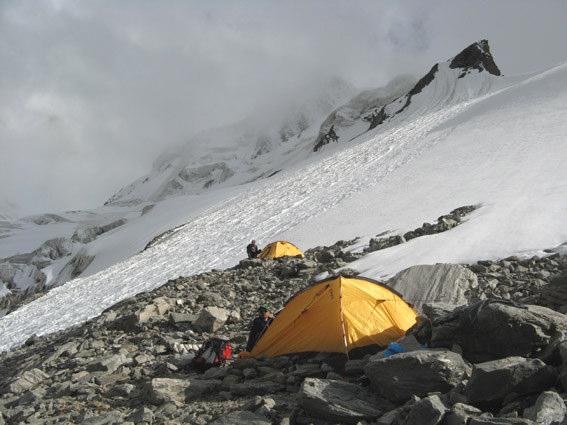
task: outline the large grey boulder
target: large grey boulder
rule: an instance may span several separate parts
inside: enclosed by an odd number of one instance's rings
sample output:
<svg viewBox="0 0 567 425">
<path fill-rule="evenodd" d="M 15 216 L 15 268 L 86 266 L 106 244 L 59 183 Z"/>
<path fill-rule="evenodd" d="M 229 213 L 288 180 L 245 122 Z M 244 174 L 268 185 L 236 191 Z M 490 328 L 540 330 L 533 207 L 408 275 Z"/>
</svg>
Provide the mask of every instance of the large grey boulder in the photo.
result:
<svg viewBox="0 0 567 425">
<path fill-rule="evenodd" d="M 549 284 L 544 286 L 541 290 L 542 295 L 545 300 L 549 305 L 557 308 L 563 306 L 567 306 L 567 269 L 564 269 L 559 275 L 555 276 Z M 567 247 L 567 242 L 564 246 Z"/>
<path fill-rule="evenodd" d="M 548 366 L 539 359 L 529 359 L 521 357 L 510 357 L 503 359 L 495 360 L 475 365 L 470 379 L 465 388 L 465 393 L 469 401 L 473 404 L 499 403 L 510 393 L 521 395 L 539 392 L 553 386 L 557 379 L 555 368 Z"/>
<path fill-rule="evenodd" d="M 445 393 L 458 385 L 470 375 L 471 368 L 462 358 L 459 354 L 446 350 L 435 351 L 431 349 L 397 354 L 383 359 L 379 354 L 372 357 L 364 369 L 366 375 L 369 379 L 375 391 L 384 397 L 395 402 L 405 401 L 413 395 L 422 396 L 432 392 L 440 392 Z"/>
<path fill-rule="evenodd" d="M 534 421 L 538 425 L 547 425 L 562 424 L 567 415 L 567 411 L 565 403 L 562 397 L 554 391 L 546 391 L 539 395 L 534 406 L 525 410 L 524 415 L 525 417 Z"/>
<path fill-rule="evenodd" d="M 456 345 L 460 346 L 464 358 L 475 363 L 513 356 L 533 357 L 546 347 L 558 332 L 567 332 L 567 316 L 547 308 L 533 305 L 524 306 L 506 302 L 488 300 L 457 309 L 452 313 L 433 321 L 432 333 L 430 347 L 443 347 L 450 348 Z"/>
<path fill-rule="evenodd" d="M 204 332 L 215 332 L 219 329 L 225 324 L 228 319 L 230 315 L 230 311 L 226 309 L 212 306 L 210 306 L 202 309 L 197 319 L 193 324 L 195 329 Z"/>
<path fill-rule="evenodd" d="M 464 294 L 471 288 L 478 287 L 478 282 L 476 274 L 470 270 L 460 265 L 454 264 L 437 264 L 433 265 L 417 265 L 401 271 L 387 282 L 388 286 L 401 293 L 406 301 L 410 303 L 420 311 L 424 303 L 435 303 L 439 302 L 457 305 L 465 304 L 468 301 Z"/>
<path fill-rule="evenodd" d="M 300 389 L 300 404 L 309 416 L 320 418 L 333 422 L 346 423 L 357 423 L 362 420 L 372 420 L 381 416 L 384 412 L 378 408 L 376 398 L 361 387 L 347 382 L 332 380 L 313 378 L 306 378 L 303 382 Z"/>
<path fill-rule="evenodd" d="M 251 425 L 271 425 L 271 421 L 266 418 L 265 416 L 261 416 L 252 412 L 246 411 L 235 411 L 224 415 L 209 423 L 209 425 L 240 425 L 244 424 Z"/>
</svg>

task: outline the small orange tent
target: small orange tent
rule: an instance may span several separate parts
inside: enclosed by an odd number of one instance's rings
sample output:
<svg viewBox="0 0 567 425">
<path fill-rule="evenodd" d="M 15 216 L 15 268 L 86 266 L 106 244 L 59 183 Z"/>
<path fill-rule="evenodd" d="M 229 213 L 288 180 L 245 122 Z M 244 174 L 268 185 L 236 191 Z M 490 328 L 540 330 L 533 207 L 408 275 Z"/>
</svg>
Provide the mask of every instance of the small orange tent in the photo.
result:
<svg viewBox="0 0 567 425">
<path fill-rule="evenodd" d="M 259 255 L 259 258 L 266 259 L 273 259 L 281 257 L 290 256 L 299 256 L 304 257 L 304 254 L 294 245 L 289 242 L 285 241 L 277 241 L 269 244 L 263 249 Z"/>
<path fill-rule="evenodd" d="M 352 349 L 374 344 L 384 346 L 403 337 L 406 331 L 416 323 L 417 314 L 410 305 L 406 303 L 398 293 L 384 285 L 368 278 L 339 276 L 326 279 L 311 286 L 293 296 L 279 313 L 250 353 L 241 353 L 243 357 L 269 357 L 291 353 L 310 352 L 332 352 L 347 353 Z"/>
</svg>

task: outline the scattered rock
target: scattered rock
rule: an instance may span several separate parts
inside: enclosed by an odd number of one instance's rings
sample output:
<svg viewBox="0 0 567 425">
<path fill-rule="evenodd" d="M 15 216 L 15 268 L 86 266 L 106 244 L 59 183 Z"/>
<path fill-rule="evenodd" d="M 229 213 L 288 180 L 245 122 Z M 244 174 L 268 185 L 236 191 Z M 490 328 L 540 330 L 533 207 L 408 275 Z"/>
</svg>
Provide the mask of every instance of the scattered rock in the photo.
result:
<svg viewBox="0 0 567 425">
<path fill-rule="evenodd" d="M 96 360 L 90 364 L 89 363 L 88 369 L 91 371 L 102 371 L 106 372 L 111 373 L 117 370 L 122 365 L 128 364 L 133 360 L 122 354 L 115 354 L 113 355 L 109 355 L 101 359 Z"/>
<path fill-rule="evenodd" d="M 461 348 L 463 357 L 472 362 L 479 362 L 512 356 L 532 357 L 547 346 L 558 331 L 567 331 L 567 317 L 562 314 L 546 308 L 532 305 L 524 306 L 492 300 L 488 300 L 468 306 L 456 310 L 452 313 L 434 321 L 432 330 L 431 347 L 445 347 L 450 348 L 457 345 Z"/>
<path fill-rule="evenodd" d="M 538 425 L 545 425 L 562 424 L 567 415 L 567 411 L 565 403 L 562 397 L 554 391 L 545 391 L 539 395 L 534 406 L 528 409 L 524 413 L 525 417 L 532 420 Z"/>
<path fill-rule="evenodd" d="M 462 358 L 459 354 L 449 351 L 423 350 L 398 354 L 387 358 L 382 358 L 378 355 L 373 356 L 364 369 L 366 375 L 369 379 L 375 391 L 384 397 L 395 402 L 405 401 L 413 395 L 423 396 L 429 393 L 438 391 L 444 393 L 457 386 L 470 375 L 471 368 Z"/>
<path fill-rule="evenodd" d="M 455 403 L 445 417 L 445 425 L 467 425 L 469 418 L 481 416 L 482 411 L 473 406 L 461 403 Z"/>
<path fill-rule="evenodd" d="M 557 381 L 557 375 L 555 369 L 538 359 L 528 359 L 521 357 L 511 357 L 478 364 L 474 366 L 471 377 L 465 389 L 465 393 L 472 404 L 500 402 L 510 393 L 521 395 L 540 392 L 549 388 Z"/>
<path fill-rule="evenodd" d="M 26 391 L 34 388 L 49 377 L 46 373 L 39 369 L 35 368 L 35 369 L 30 370 L 23 373 L 13 382 L 9 385 L 9 391 L 16 394 L 20 394 Z"/>
<path fill-rule="evenodd" d="M 167 402 L 184 403 L 186 398 L 186 392 L 190 385 L 189 380 L 166 378 L 154 378 L 149 383 L 147 389 L 150 401 L 157 404 L 162 404 Z"/>
<path fill-rule="evenodd" d="M 438 395 L 433 395 L 422 399 L 413 405 L 407 417 L 403 422 L 403 425 L 435 425 L 440 424 L 448 410 L 447 408 Z"/>
</svg>

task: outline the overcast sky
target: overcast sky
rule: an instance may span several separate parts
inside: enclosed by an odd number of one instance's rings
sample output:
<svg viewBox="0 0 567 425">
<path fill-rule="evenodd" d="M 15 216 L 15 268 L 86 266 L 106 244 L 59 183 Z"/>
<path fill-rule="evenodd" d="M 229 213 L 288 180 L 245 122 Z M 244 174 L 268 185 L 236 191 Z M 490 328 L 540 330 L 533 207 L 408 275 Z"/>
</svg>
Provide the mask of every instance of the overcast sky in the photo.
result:
<svg viewBox="0 0 567 425">
<path fill-rule="evenodd" d="M 424 74 L 435 62 L 448 59 L 473 41 L 488 37 L 497 64 L 505 75 L 540 71 L 567 60 L 567 1 L 422 1 L 275 1 L 73 0 L 0 0 L 0 204 L 16 203 L 23 214 L 95 207 L 103 203 L 114 191 L 149 171 L 153 160 L 167 147 L 184 141 L 197 131 L 242 119 L 267 102 L 278 102 L 279 94 L 323 77 L 340 76 L 358 87 L 378 87 L 400 73 Z"/>
</svg>

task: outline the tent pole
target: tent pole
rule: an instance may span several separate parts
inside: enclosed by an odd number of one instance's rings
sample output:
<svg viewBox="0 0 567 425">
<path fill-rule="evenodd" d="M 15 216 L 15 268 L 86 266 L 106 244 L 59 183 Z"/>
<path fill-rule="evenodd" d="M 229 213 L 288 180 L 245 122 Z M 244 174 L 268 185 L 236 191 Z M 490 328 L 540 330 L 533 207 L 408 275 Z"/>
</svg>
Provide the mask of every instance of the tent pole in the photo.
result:
<svg viewBox="0 0 567 425">
<path fill-rule="evenodd" d="M 348 361 L 349 359 L 350 361 L 349 356 L 348 345 L 346 336 L 346 332 L 345 328 L 343 311 L 342 306 L 342 285 L 341 278 L 339 278 L 339 303 L 340 317 L 341 325 L 343 336 L 343 340 L 345 348 L 345 353 Z"/>
</svg>

